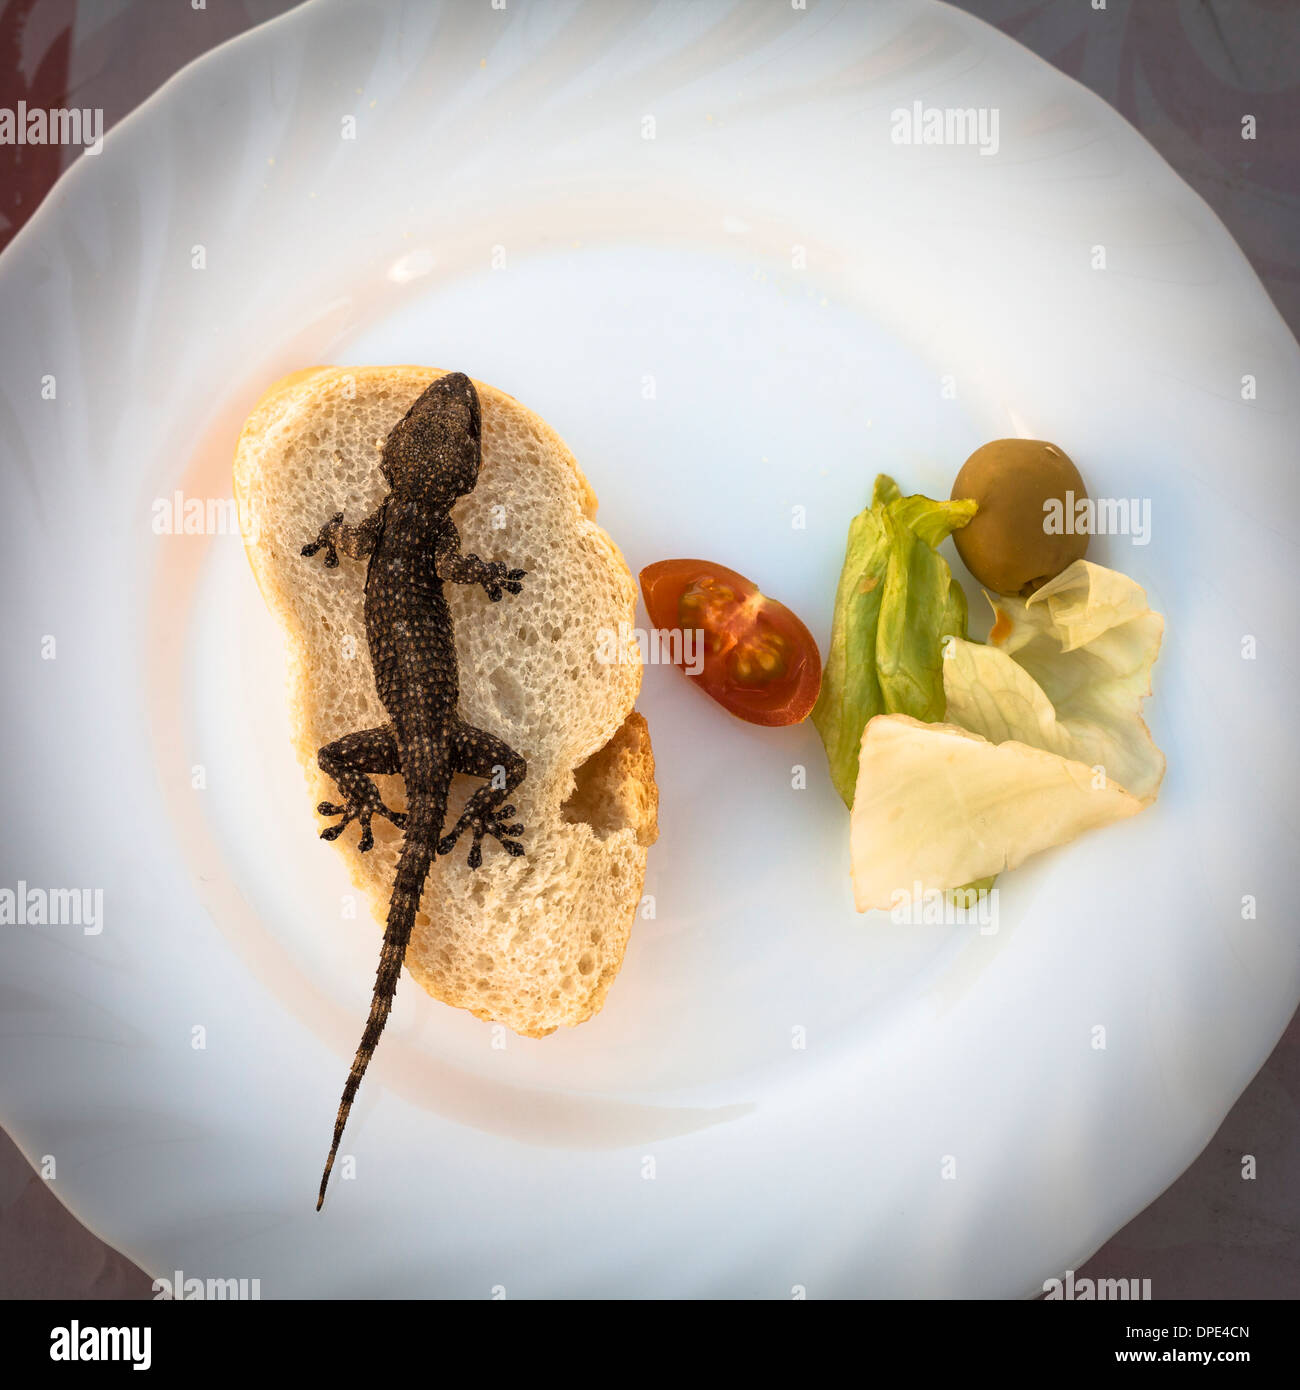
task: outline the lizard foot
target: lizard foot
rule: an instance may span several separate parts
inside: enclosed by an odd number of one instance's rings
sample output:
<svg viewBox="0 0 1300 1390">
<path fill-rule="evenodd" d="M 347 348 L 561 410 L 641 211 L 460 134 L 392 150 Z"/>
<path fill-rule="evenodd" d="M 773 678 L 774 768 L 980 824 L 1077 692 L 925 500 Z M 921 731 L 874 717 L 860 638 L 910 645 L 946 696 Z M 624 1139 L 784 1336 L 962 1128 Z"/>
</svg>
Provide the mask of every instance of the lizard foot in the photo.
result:
<svg viewBox="0 0 1300 1390">
<path fill-rule="evenodd" d="M 324 563 L 327 568 L 337 568 L 339 561 L 336 546 L 336 537 L 343 520 L 343 512 L 338 512 L 320 530 L 315 540 L 303 545 L 301 552 L 303 556 L 312 557 L 324 547 L 326 553 Z"/>
<path fill-rule="evenodd" d="M 500 793 L 490 793 L 488 798 L 481 798 L 481 792 L 471 797 L 452 830 L 439 841 L 437 849 L 439 855 L 445 856 L 450 854 L 461 834 L 467 829 L 472 832 L 472 842 L 467 861 L 470 869 L 477 869 L 482 863 L 481 842 L 486 834 L 496 838 L 511 856 L 521 856 L 525 852 L 521 843 L 508 837 L 524 833 L 522 823 L 506 824 L 506 819 L 515 813 L 514 805 L 493 806 L 489 797 Z"/>
<path fill-rule="evenodd" d="M 521 580 L 525 577 L 526 571 L 519 569 L 508 569 L 504 563 L 497 561 L 486 563 L 484 576 L 481 582 L 490 601 L 499 603 L 504 593 L 519 594 L 522 590 Z"/>
<path fill-rule="evenodd" d="M 392 811 L 377 799 L 373 801 L 350 801 L 344 805 L 323 801 L 316 807 L 319 814 L 330 816 L 338 815 L 343 818 L 334 825 L 327 827 L 320 832 L 320 838 L 331 841 L 337 838 L 351 821 L 356 819 L 361 829 L 361 834 L 358 846 L 360 852 L 367 852 L 373 847 L 374 838 L 371 826 L 372 816 L 377 813 L 388 819 L 399 829 L 406 829 L 407 817 L 405 813 Z"/>
</svg>

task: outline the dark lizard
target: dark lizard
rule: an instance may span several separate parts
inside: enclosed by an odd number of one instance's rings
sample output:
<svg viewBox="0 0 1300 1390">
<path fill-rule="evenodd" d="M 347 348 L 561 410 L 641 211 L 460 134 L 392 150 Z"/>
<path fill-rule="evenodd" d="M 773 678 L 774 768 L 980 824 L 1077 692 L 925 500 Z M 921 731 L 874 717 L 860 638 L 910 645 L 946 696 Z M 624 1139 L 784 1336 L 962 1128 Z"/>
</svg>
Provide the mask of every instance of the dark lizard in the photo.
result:
<svg viewBox="0 0 1300 1390">
<path fill-rule="evenodd" d="M 494 835 L 511 855 L 522 855 L 521 825 L 507 823 L 515 808 L 505 800 L 526 776 L 526 761 L 500 739 L 459 719 L 459 679 L 452 621 L 442 583 L 481 584 L 492 602 L 521 591 L 524 571 L 462 553 L 450 508 L 476 486 L 481 460 L 481 414 L 476 389 L 463 373 L 441 376 L 425 390 L 384 440 L 380 466 L 390 491 L 374 513 L 356 526 L 345 525 L 340 511 L 301 552 L 311 557 L 324 548 L 326 568 L 337 568 L 339 550 L 354 559 L 369 557 L 363 615 L 377 690 L 391 722 L 348 735 L 318 750 L 318 766 L 338 784 L 344 804 L 320 803 L 319 813 L 342 818 L 320 834 L 333 841 L 354 818 L 359 823 L 361 852 L 373 847 L 372 816 L 379 813 L 404 832 L 369 1016 L 344 1089 L 318 1197 L 319 1211 L 350 1109 L 388 1017 L 429 868 L 436 855 L 448 855 L 464 830 L 472 831 L 469 867 L 481 866 L 483 836 Z M 451 780 L 456 772 L 490 779 L 470 796 L 451 832 L 442 834 Z M 385 807 L 370 774 L 402 775 L 408 807 L 403 814 Z"/>
</svg>

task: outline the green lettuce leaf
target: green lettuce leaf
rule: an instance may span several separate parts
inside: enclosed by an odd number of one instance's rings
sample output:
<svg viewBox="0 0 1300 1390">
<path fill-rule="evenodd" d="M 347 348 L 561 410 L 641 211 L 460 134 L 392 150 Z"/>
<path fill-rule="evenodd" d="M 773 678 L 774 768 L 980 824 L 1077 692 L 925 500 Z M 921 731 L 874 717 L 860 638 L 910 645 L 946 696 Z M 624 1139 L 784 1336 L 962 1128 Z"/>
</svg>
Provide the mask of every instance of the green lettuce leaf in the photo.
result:
<svg viewBox="0 0 1300 1390">
<path fill-rule="evenodd" d="M 945 718 L 943 646 L 949 636 L 966 636 L 966 598 L 935 547 L 954 530 L 968 523 L 977 509 L 974 501 L 937 501 L 919 495 L 903 496 L 894 480 L 883 474 L 876 479 L 871 505 L 852 520 L 835 601 L 830 648 L 824 665 L 821 692 L 812 716 L 826 749 L 832 780 L 846 804 L 852 807 L 863 728 L 874 715 L 895 712 L 931 722 Z"/>
</svg>

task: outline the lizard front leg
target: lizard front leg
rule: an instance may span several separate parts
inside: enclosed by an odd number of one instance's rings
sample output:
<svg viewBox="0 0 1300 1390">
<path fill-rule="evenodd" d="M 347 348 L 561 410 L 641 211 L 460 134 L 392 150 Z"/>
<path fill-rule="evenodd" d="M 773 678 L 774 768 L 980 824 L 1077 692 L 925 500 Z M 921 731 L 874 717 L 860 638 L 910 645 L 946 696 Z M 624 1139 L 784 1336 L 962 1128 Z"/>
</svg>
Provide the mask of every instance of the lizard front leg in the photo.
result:
<svg viewBox="0 0 1300 1390">
<path fill-rule="evenodd" d="M 344 524 L 344 513 L 340 511 L 333 516 L 321 527 L 315 540 L 302 546 L 301 554 L 310 558 L 324 547 L 326 553 L 324 563 L 327 568 L 336 568 L 339 562 L 338 553 L 340 549 L 351 558 L 360 559 L 369 556 L 373 551 L 382 532 L 385 508 L 383 504 L 373 514 L 355 527 Z"/>
<path fill-rule="evenodd" d="M 341 815 L 341 821 L 321 831 L 321 839 L 335 840 L 354 818 L 362 828 L 358 849 L 364 853 L 373 847 L 374 840 L 371 825 L 372 816 L 379 813 L 400 829 L 406 828 L 406 814 L 392 811 L 384 804 L 374 783 L 367 773 L 396 774 L 401 772 L 400 756 L 392 725 L 386 725 L 348 735 L 320 749 L 317 756 L 319 768 L 334 779 L 344 797 L 344 805 L 321 801 L 317 809 L 321 815 Z"/>
<path fill-rule="evenodd" d="M 527 768 L 525 760 L 502 740 L 460 720 L 450 736 L 453 771 L 488 779 L 488 785 L 478 788 L 469 798 L 455 825 L 438 843 L 438 853 L 444 856 L 450 853 L 461 834 L 468 829 L 473 835 L 467 863 L 475 870 L 482 864 L 481 842 L 486 834 L 496 838 L 512 857 L 524 854 L 523 846 L 509 836 L 523 833 L 522 823 L 506 824 L 516 807 L 504 803 L 507 797 L 525 779 Z"/>
<path fill-rule="evenodd" d="M 461 554 L 459 534 L 455 525 L 449 521 L 435 544 L 435 566 L 438 577 L 443 581 L 468 585 L 481 584 L 492 602 L 500 601 L 505 591 L 517 595 L 522 589 L 521 581 L 526 572 L 521 569 L 509 569 L 500 561 L 484 562 L 475 553 Z"/>
</svg>

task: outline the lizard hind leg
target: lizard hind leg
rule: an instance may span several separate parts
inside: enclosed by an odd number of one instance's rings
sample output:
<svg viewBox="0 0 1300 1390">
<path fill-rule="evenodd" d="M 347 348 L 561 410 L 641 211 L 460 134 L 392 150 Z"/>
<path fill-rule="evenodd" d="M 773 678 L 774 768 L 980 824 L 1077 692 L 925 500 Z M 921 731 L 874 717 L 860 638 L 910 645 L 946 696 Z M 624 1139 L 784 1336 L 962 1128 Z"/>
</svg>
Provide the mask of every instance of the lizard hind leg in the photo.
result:
<svg viewBox="0 0 1300 1390">
<path fill-rule="evenodd" d="M 358 820 L 361 831 L 358 849 L 366 853 L 375 843 L 370 821 L 375 814 L 383 815 L 401 830 L 406 826 L 406 814 L 393 811 L 385 805 L 369 773 L 396 774 L 401 772 L 400 756 L 392 725 L 386 725 L 350 734 L 320 749 L 317 756 L 318 766 L 334 780 L 343 796 L 343 805 L 322 801 L 317 809 L 321 815 L 341 816 L 341 820 L 321 831 L 321 839 L 335 840 L 352 820 Z"/>
<path fill-rule="evenodd" d="M 438 843 L 438 853 L 445 856 L 450 853 L 462 833 L 468 829 L 473 836 L 467 863 L 475 870 L 482 864 L 481 842 L 486 834 L 496 838 L 510 855 L 517 856 L 524 854 L 523 846 L 511 837 L 523 833 L 523 824 L 508 822 L 516 807 L 505 803 L 507 796 L 525 779 L 527 762 L 505 742 L 492 734 L 461 721 L 457 725 L 451 737 L 452 762 L 454 771 L 488 779 L 487 785 L 479 788 L 471 795 L 455 825 Z"/>
</svg>

